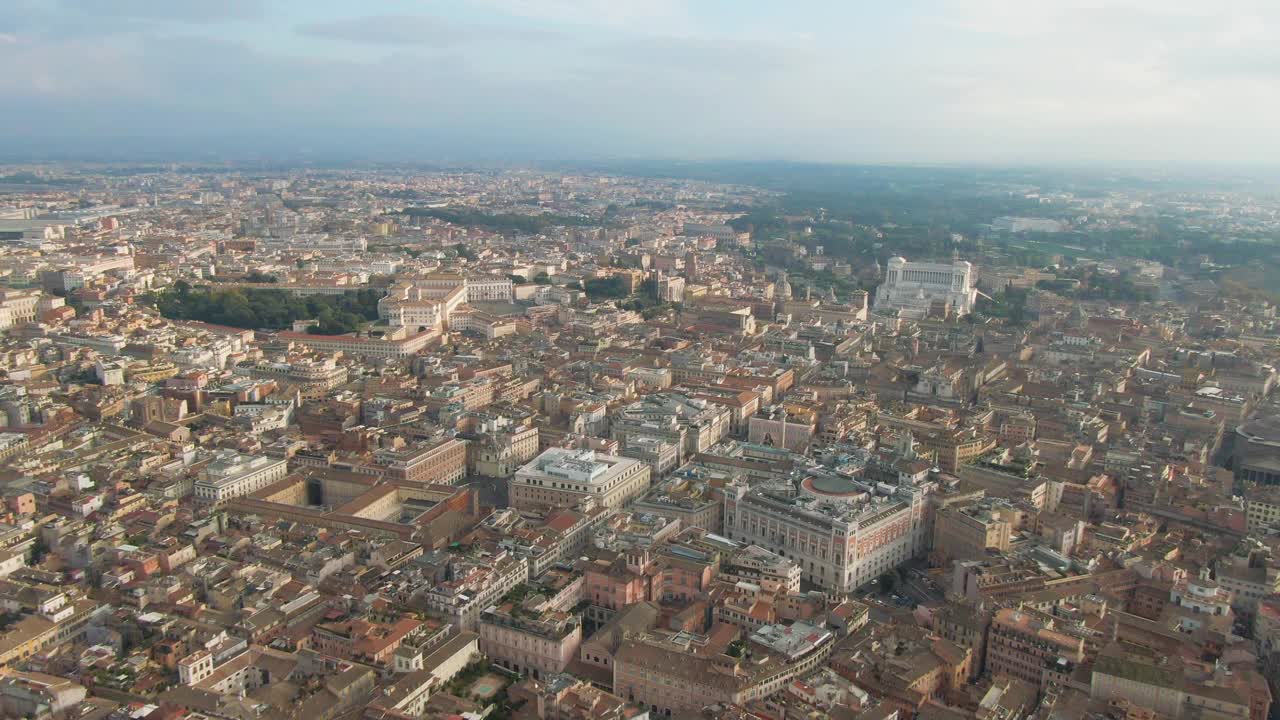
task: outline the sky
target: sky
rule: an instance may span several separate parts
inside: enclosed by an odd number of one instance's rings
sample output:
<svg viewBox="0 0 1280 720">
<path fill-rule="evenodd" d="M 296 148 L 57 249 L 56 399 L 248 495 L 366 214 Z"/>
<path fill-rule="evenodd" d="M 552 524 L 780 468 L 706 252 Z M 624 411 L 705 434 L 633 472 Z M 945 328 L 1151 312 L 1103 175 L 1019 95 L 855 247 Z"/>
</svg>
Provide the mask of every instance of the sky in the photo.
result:
<svg viewBox="0 0 1280 720">
<path fill-rule="evenodd" d="M 778 159 L 831 162 L 1119 165 L 1280 165 L 1280 1 L 1268 0 L 360 0 L 0 0 L 0 154 L 162 150 L 331 153 L 417 160 L 468 157 Z"/>
</svg>

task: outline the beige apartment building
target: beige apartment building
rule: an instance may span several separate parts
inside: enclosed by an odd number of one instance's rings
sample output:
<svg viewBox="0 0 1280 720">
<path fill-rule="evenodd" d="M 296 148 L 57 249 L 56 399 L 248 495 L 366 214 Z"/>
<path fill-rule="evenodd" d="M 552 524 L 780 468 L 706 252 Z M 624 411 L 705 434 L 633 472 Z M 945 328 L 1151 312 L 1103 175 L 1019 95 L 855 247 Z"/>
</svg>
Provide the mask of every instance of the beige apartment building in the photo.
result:
<svg viewBox="0 0 1280 720">
<path fill-rule="evenodd" d="M 558 610 L 532 611 L 518 604 L 504 603 L 503 605 L 491 607 L 482 613 L 479 625 L 479 646 L 482 653 L 506 669 L 541 680 L 562 672 L 577 655 L 582 641 L 582 629 L 580 620 L 576 615 Z"/>
<path fill-rule="evenodd" d="M 791 631 L 779 625 L 765 625 L 749 637 L 750 657 L 739 657 L 712 651 L 707 637 L 686 632 L 670 633 L 662 631 L 633 635 L 623 640 L 614 656 L 613 691 L 621 698 L 648 708 L 652 716 L 670 717 L 682 713 L 698 713 L 706 706 L 718 703 L 743 705 L 772 695 L 782 690 L 795 678 L 804 676 L 822 664 L 830 654 L 836 640 L 832 632 L 799 621 Z"/>
<path fill-rule="evenodd" d="M 455 485 L 466 477 L 467 461 L 466 441 L 456 439 L 448 439 L 430 446 L 396 451 L 384 450 L 376 452 L 374 460 L 380 474 L 391 480 L 424 484 L 440 484 Z"/>
<path fill-rule="evenodd" d="M 1011 525 L 996 508 L 987 503 L 976 503 L 971 505 L 942 507 L 936 513 L 933 538 L 933 555 L 941 561 L 950 560 L 980 560 L 986 557 L 988 550 L 1004 552 L 1010 548 Z"/>
<path fill-rule="evenodd" d="M 1060 658 L 1074 664 L 1080 663 L 1084 656 L 1084 640 L 1058 631 L 1055 627 L 1053 619 L 1039 613 L 1005 608 L 997 611 L 993 617 L 988 636 L 986 659 L 987 668 L 992 676 L 1005 674 L 1028 683 L 1037 688 L 1042 688 L 1046 669 Z"/>
</svg>

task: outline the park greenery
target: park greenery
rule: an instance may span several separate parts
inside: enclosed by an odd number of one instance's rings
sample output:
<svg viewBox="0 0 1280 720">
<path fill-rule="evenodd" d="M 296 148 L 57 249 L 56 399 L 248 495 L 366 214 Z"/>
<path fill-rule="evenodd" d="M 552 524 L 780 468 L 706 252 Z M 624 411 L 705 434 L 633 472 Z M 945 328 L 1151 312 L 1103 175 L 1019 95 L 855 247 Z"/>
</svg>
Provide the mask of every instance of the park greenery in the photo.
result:
<svg viewBox="0 0 1280 720">
<path fill-rule="evenodd" d="M 559 226 L 590 226 L 600 224 L 597 220 L 587 217 L 550 214 L 530 215 L 511 213 L 492 214 L 479 211 L 423 207 L 409 207 L 400 212 L 414 218 L 426 217 L 445 221 L 456 225 L 481 228 L 497 232 L 515 232 L 529 234 L 541 234 L 549 228 Z"/>
<path fill-rule="evenodd" d="M 265 273 L 255 270 L 241 277 L 237 276 L 224 276 L 220 275 L 211 277 L 210 280 L 214 282 L 223 282 L 270 283 L 275 283 L 280 280 L 277 276 Z"/>
<path fill-rule="evenodd" d="M 983 317 L 1003 320 L 1008 325 L 1019 326 L 1027 323 L 1026 304 L 1028 291 L 1010 288 L 991 297 L 979 296 L 976 310 Z"/>
<path fill-rule="evenodd" d="M 627 283 L 621 276 L 611 276 L 604 278 L 592 278 L 584 280 L 583 287 L 588 297 L 593 303 L 612 299 L 619 299 L 627 297 L 630 293 Z"/>
<path fill-rule="evenodd" d="M 154 296 L 154 304 L 165 318 L 183 320 L 193 320 L 240 328 L 270 330 L 289 329 L 296 320 L 316 320 L 308 331 L 319 334 L 334 335 L 352 332 L 377 318 L 377 304 L 382 295 L 379 290 L 368 289 L 333 295 L 298 296 L 286 291 L 261 288 L 194 288 L 181 280 L 170 290 Z"/>
<path fill-rule="evenodd" d="M 1148 189 L 1157 194 L 1197 189 L 1193 181 L 1174 177 L 1154 178 L 1122 173 L 1099 176 L 1068 170 L 828 166 L 793 163 L 708 163 L 646 168 L 646 174 L 667 175 L 762 186 L 779 192 L 770 202 L 749 208 L 729 224 L 740 230 L 751 229 L 758 243 L 784 238 L 811 248 L 823 245 L 826 255 L 856 261 L 882 260 L 894 253 L 916 260 L 945 259 L 955 251 L 966 258 L 993 252 L 1004 255 L 1010 264 L 1041 268 L 1059 255 L 1068 266 L 1078 261 L 1126 257 L 1158 261 L 1168 266 L 1198 269 L 1200 257 L 1215 265 L 1247 268 L 1280 262 L 1280 237 L 1267 228 L 1238 225 L 1226 235 L 1211 216 L 1158 211 L 1133 215 L 1124 222 L 1057 233 L 1006 233 L 993 230 L 989 223 L 1001 216 L 1038 217 L 1074 223 L 1083 211 L 1060 203 L 1042 202 L 1043 195 L 1057 190 L 1077 198 L 1104 198 L 1118 192 Z M 1097 295 L 1128 294 L 1124 287 L 1104 285 Z M 1259 278 L 1271 291 L 1280 292 L 1280 277 Z M 1014 191 L 1016 187 L 1041 188 L 1040 194 Z"/>
<path fill-rule="evenodd" d="M 26 186 L 71 187 L 81 185 L 82 181 L 70 178 L 47 177 L 28 171 L 21 171 L 0 176 L 0 185 L 22 185 Z"/>
<path fill-rule="evenodd" d="M 478 258 L 475 252 L 468 248 L 463 244 L 460 243 L 455 245 L 451 248 L 457 257 L 469 261 L 474 261 Z"/>
</svg>

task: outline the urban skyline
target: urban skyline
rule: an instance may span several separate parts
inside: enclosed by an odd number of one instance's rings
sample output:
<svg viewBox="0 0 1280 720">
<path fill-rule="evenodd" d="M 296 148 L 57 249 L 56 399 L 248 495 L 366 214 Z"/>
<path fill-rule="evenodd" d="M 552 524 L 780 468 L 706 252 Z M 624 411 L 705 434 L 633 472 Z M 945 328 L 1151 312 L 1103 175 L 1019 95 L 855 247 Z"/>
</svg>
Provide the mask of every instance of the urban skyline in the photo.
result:
<svg viewBox="0 0 1280 720">
<path fill-rule="evenodd" d="M 0 348 L 0 719 L 88 720 L 1272 720 L 1280 714 L 1280 159 L 1273 126 L 1280 107 L 1280 4 L 1258 0 L 930 0 L 768 3 L 757 0 L 7 0 L 0 8 Z"/>
</svg>

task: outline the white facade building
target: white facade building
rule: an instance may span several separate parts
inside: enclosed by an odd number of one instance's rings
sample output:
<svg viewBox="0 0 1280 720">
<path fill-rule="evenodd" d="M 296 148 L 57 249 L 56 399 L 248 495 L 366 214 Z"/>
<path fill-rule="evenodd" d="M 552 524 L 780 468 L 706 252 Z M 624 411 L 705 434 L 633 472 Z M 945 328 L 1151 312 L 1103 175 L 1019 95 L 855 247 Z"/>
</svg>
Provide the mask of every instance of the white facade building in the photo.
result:
<svg viewBox="0 0 1280 720">
<path fill-rule="evenodd" d="M 105 386 L 111 386 L 122 385 L 125 381 L 124 368 L 119 363 L 110 361 L 105 362 L 100 359 L 95 361 L 95 373 L 100 383 Z"/>
<path fill-rule="evenodd" d="M 617 508 L 640 496 L 650 487 L 651 469 L 647 463 L 631 458 L 609 455 L 588 450 L 570 450 L 562 448 L 549 448 L 515 473 L 510 484 L 510 506 L 521 509 L 545 507 L 573 507 L 586 498 L 593 498 L 598 506 Z"/>
<path fill-rule="evenodd" d="M 895 310 L 906 316 L 923 317 L 935 301 L 947 301 L 956 315 L 967 315 L 973 311 L 977 296 L 974 267 L 968 261 L 956 261 L 950 264 L 909 262 L 901 257 L 893 257 L 888 262 L 884 281 L 876 291 L 875 308 L 878 312 Z"/>
<path fill-rule="evenodd" d="M 389 289 L 388 295 L 380 300 L 378 305 L 379 317 L 389 325 L 417 328 L 419 332 L 429 330 L 439 331 L 445 329 L 453 312 L 468 301 L 466 287 L 460 284 L 450 288 L 437 288 L 426 282 L 398 283 Z"/>
<path fill-rule="evenodd" d="M 510 302 L 513 297 L 513 283 L 510 278 L 494 276 L 478 276 L 467 278 L 465 285 L 467 292 L 467 302 L 487 301 Z"/>
<path fill-rule="evenodd" d="M 807 478 L 797 489 L 785 484 L 766 484 L 749 488 L 745 483 L 733 483 L 725 488 L 724 534 L 734 541 L 755 545 L 796 563 L 800 569 L 800 578 L 832 592 L 850 592 L 874 580 L 920 554 L 925 548 L 925 493 L 918 487 L 882 487 L 832 476 L 823 479 Z"/>
<path fill-rule="evenodd" d="M 0 293 L 0 329 L 6 329 L 17 324 L 32 322 L 36 319 L 37 309 L 42 296 L 37 290 L 7 290 Z"/>
<path fill-rule="evenodd" d="M 221 451 L 209 462 L 201 476 L 194 484 L 194 494 L 198 502 L 216 505 L 233 498 L 247 495 L 270 485 L 285 477 L 288 471 L 286 459 L 244 455 L 231 451 Z"/>
</svg>

